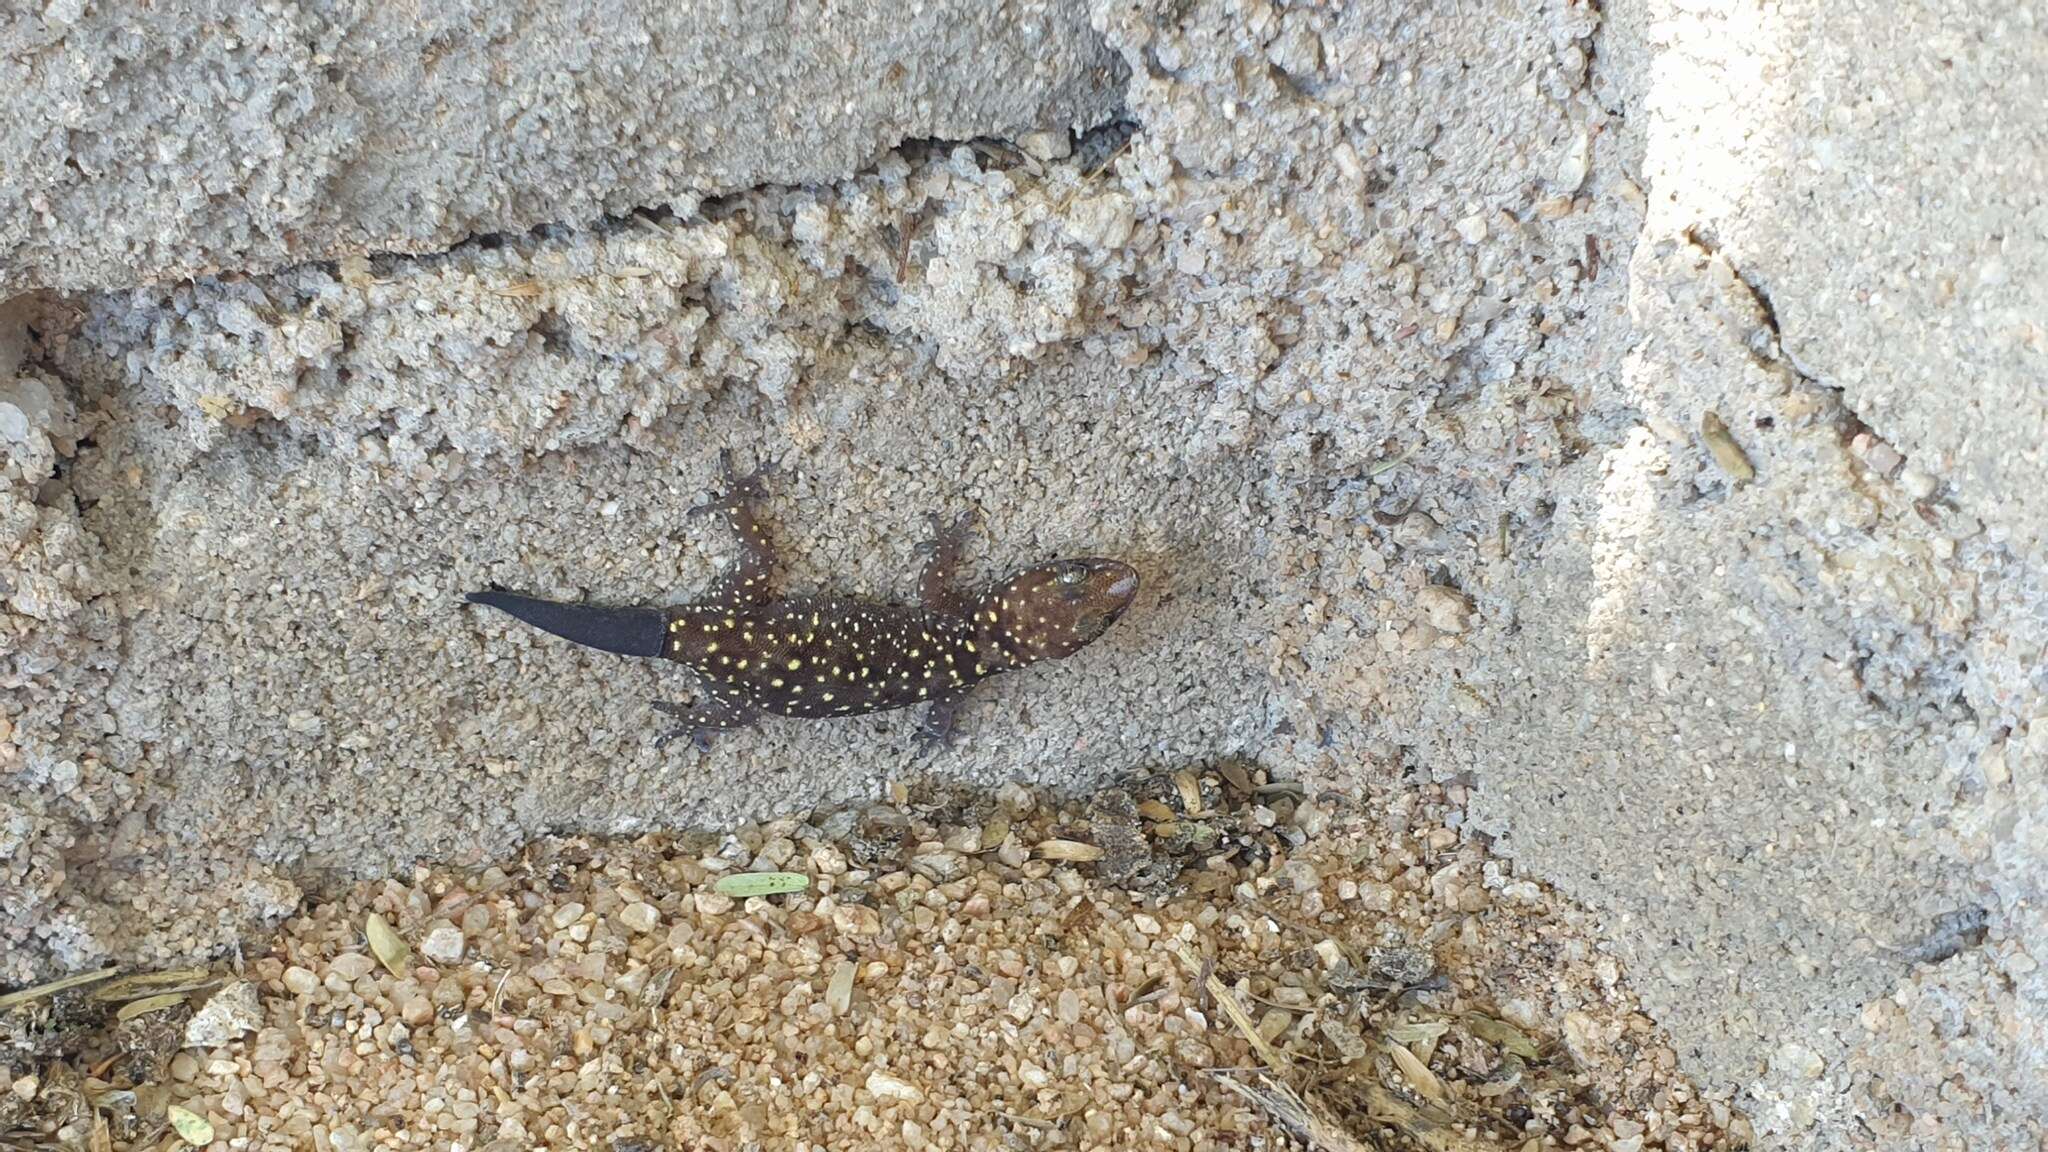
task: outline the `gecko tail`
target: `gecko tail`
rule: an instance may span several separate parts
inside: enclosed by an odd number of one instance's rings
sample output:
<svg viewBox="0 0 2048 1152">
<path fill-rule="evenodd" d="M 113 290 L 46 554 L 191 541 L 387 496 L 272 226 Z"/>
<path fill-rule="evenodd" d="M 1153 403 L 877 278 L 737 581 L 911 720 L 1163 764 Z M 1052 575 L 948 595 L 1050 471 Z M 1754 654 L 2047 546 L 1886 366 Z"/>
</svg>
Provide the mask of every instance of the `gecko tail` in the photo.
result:
<svg viewBox="0 0 2048 1152">
<path fill-rule="evenodd" d="M 466 602 L 500 610 L 533 627 L 580 645 L 615 654 L 639 657 L 659 657 L 663 652 L 667 631 L 667 614 L 663 610 L 647 608 L 607 608 L 557 602 L 519 595 L 496 587 L 467 594 Z"/>
</svg>

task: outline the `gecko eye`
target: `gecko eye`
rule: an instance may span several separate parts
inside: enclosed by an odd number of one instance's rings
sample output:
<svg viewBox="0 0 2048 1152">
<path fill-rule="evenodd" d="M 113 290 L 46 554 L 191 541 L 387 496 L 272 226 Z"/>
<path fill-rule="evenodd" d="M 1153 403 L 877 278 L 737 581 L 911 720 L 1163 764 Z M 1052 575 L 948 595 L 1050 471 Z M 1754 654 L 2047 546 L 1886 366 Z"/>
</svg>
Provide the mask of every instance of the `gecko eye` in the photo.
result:
<svg viewBox="0 0 2048 1152">
<path fill-rule="evenodd" d="M 1086 573 L 1083 567 L 1079 565 L 1071 565 L 1061 569 L 1057 575 L 1058 581 L 1063 584 L 1071 585 L 1080 583 L 1084 578 Z"/>
</svg>

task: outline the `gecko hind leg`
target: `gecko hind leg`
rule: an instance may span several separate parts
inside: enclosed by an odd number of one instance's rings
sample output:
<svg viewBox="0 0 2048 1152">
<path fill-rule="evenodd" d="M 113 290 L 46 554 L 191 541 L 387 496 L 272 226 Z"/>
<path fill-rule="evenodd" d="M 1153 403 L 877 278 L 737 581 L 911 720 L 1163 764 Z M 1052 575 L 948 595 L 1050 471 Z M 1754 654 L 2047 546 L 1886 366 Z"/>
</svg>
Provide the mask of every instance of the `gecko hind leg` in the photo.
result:
<svg viewBox="0 0 2048 1152">
<path fill-rule="evenodd" d="M 680 721 L 679 725 L 658 735 L 654 747 L 661 749 L 678 737 L 688 735 L 699 751 L 709 751 L 712 734 L 750 727 L 759 719 L 760 711 L 750 704 L 708 693 L 693 704 L 685 705 L 659 700 L 652 703 L 655 710 Z"/>
<path fill-rule="evenodd" d="M 956 728 L 958 711 L 965 694 L 936 700 L 929 705 L 918 726 L 914 739 L 920 755 L 927 755 L 935 751 L 950 747 Z"/>
</svg>

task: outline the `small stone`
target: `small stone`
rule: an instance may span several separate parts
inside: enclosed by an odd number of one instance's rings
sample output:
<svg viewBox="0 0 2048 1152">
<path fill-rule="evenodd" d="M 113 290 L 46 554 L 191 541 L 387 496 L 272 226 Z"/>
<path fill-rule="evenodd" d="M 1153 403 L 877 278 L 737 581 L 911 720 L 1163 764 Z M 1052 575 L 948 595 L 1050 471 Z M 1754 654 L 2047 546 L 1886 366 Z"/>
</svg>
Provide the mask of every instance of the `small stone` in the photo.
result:
<svg viewBox="0 0 2048 1152">
<path fill-rule="evenodd" d="M 407 1025 L 413 1028 L 418 1028 L 432 1019 L 434 1011 L 432 1003 L 425 996 L 415 996 L 405 1001 L 400 1007 L 400 1018 Z"/>
<path fill-rule="evenodd" d="M 1801 1044 L 1789 1041 L 1780 1045 L 1773 1053 L 1771 1059 L 1771 1067 L 1781 1074 L 1804 1080 L 1817 1079 L 1825 1069 L 1824 1061 L 1815 1051 Z"/>
<path fill-rule="evenodd" d="M 1909 464 L 1898 473 L 1897 482 L 1910 498 L 1917 501 L 1924 500 L 1933 495 L 1937 487 L 1937 482 L 1935 478 L 1915 465 Z"/>
<path fill-rule="evenodd" d="M 698 913 L 707 916 L 718 916 L 730 913 L 736 904 L 733 898 L 714 891 L 703 891 L 695 894 L 694 903 Z"/>
<path fill-rule="evenodd" d="M 189 1047 L 212 1049 L 221 1047 L 261 1026 L 263 1018 L 261 1004 L 255 984 L 248 981 L 236 981 L 215 992 L 187 1024 L 184 1033 L 184 1044 Z"/>
<path fill-rule="evenodd" d="M 1013 781 L 1003 785 L 997 792 L 997 801 L 1014 817 L 1020 817 L 1030 813 L 1035 805 L 1035 799 L 1029 790 Z"/>
<path fill-rule="evenodd" d="M 1531 1001 L 1517 998 L 1504 1001 L 1499 1008 L 1501 1018 L 1525 1031 L 1537 1031 L 1542 1023 L 1542 1017 L 1537 1008 Z"/>
<path fill-rule="evenodd" d="M 659 922 L 659 914 L 657 909 L 645 902 L 636 902 L 628 905 L 619 912 L 618 918 L 627 928 L 637 933 L 645 933 L 653 931 Z"/>
<path fill-rule="evenodd" d="M 870 1073 L 866 1081 L 867 1091 L 878 1098 L 898 1100 L 915 1103 L 923 1100 L 925 1095 L 921 1089 L 907 1081 L 885 1072 L 877 1070 Z"/>
<path fill-rule="evenodd" d="M 1357 1030 L 1344 1021 L 1334 1016 L 1322 1015 L 1317 1018 L 1318 1031 L 1345 1061 L 1361 1060 L 1369 1051 L 1367 1043 Z"/>
<path fill-rule="evenodd" d="M 578 902 L 571 902 L 558 908 L 553 915 L 552 922 L 557 929 L 566 929 L 577 922 L 583 915 L 585 911 L 585 906 Z"/>
<path fill-rule="evenodd" d="M 1120 194 L 1112 194 L 1078 199 L 1068 211 L 1067 228 L 1076 241 L 1090 249 L 1103 251 L 1121 248 L 1130 240 L 1135 226 L 1135 210 L 1130 199 Z"/>
<path fill-rule="evenodd" d="M 295 965 L 285 969 L 281 977 L 281 984 L 293 995 L 302 996 L 309 995 L 320 987 L 318 976 L 309 969 Z"/>
<path fill-rule="evenodd" d="M 1288 21 L 1281 32 L 1267 47 L 1267 55 L 1270 62 L 1296 79 L 1311 79 L 1321 66 L 1322 43 L 1314 28 L 1297 14 L 1297 18 Z"/>
<path fill-rule="evenodd" d="M 1071 153 L 1071 141 L 1068 132 L 1051 130 L 1033 130 L 1021 134 L 1015 139 L 1018 147 L 1031 156 L 1041 161 L 1050 161 L 1064 158 Z"/>
<path fill-rule="evenodd" d="M 965 875 L 967 866 L 966 858 L 958 851 L 947 850 L 922 854 L 912 858 L 909 864 L 910 870 L 937 884 L 951 883 Z"/>
<path fill-rule="evenodd" d="M 1870 444 L 1865 452 L 1865 460 L 1869 467 L 1882 476 L 1891 476 L 1904 462 L 1904 457 L 1888 443 L 1880 440 Z"/>
<path fill-rule="evenodd" d="M 1590 169 L 1591 138 L 1587 130 L 1581 129 L 1573 133 L 1555 164 L 1551 180 L 1553 191 L 1566 197 L 1577 191 L 1583 184 Z"/>
<path fill-rule="evenodd" d="M 797 848 L 793 841 L 785 837 L 777 837 L 765 842 L 750 865 L 751 871 L 781 871 L 795 856 Z"/>
<path fill-rule="evenodd" d="M 849 862 L 844 851 L 834 845 L 822 844 L 811 849 L 809 856 L 811 869 L 815 874 L 823 876 L 842 876 L 849 870 Z"/>
<path fill-rule="evenodd" d="M 1307 860 L 1297 859 L 1288 862 L 1281 870 L 1282 876 L 1296 893 L 1307 893 L 1317 890 L 1321 883 L 1321 878 L 1315 866 Z"/>
<path fill-rule="evenodd" d="M 1579 1011 L 1566 1012 L 1562 1024 L 1562 1029 L 1565 1046 L 1575 1060 L 1582 1064 L 1593 1064 L 1604 1049 L 1599 1025 L 1589 1014 Z"/>
<path fill-rule="evenodd" d="M 466 941 L 462 930 L 446 922 L 437 922 L 420 941 L 420 953 L 427 960 L 437 964 L 452 965 L 460 962 L 464 956 Z"/>
<path fill-rule="evenodd" d="M 858 937 L 873 936 L 881 931 L 880 916 L 875 909 L 861 904 L 843 904 L 833 908 L 832 917 L 835 929 L 844 935 Z"/>
<path fill-rule="evenodd" d="M 178 1082 L 189 1082 L 196 1077 L 199 1071 L 198 1061 L 190 1052 L 179 1051 L 171 1060 L 169 1069 L 171 1077 Z"/>
<path fill-rule="evenodd" d="M 351 952 L 336 957 L 329 963 L 329 972 L 352 984 L 370 974 L 377 966 L 376 960 L 367 954 Z"/>
</svg>

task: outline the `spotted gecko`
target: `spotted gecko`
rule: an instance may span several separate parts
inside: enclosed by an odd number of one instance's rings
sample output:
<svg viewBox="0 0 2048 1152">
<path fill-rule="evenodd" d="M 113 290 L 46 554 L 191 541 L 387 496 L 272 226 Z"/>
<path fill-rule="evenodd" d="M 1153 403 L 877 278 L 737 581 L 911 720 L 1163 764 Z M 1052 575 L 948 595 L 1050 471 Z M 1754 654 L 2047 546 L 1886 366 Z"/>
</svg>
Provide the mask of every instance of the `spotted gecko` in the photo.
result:
<svg viewBox="0 0 2048 1152">
<path fill-rule="evenodd" d="M 1091 558 L 1057 560 L 1017 570 L 976 597 L 965 596 L 952 585 L 972 517 L 935 529 L 919 579 L 919 604 L 911 606 L 833 595 L 779 600 L 770 589 L 776 554 L 752 510 L 765 493 L 762 470 L 737 476 L 727 455 L 721 462 L 726 491 L 689 514 L 721 514 L 741 542 L 740 558 L 703 600 L 670 608 L 610 608 L 535 599 L 496 587 L 467 595 L 468 602 L 501 610 L 534 627 L 578 644 L 621 655 L 669 659 L 695 671 L 703 690 L 694 705 L 655 704 L 681 724 L 659 741 L 686 734 L 706 748 L 712 733 L 749 727 L 764 715 L 831 719 L 928 704 L 918 735 L 925 744 L 949 742 L 960 702 L 980 680 L 1042 662 L 1068 657 L 1103 635 L 1129 608 L 1140 584 L 1136 570 L 1118 560 Z"/>
</svg>

